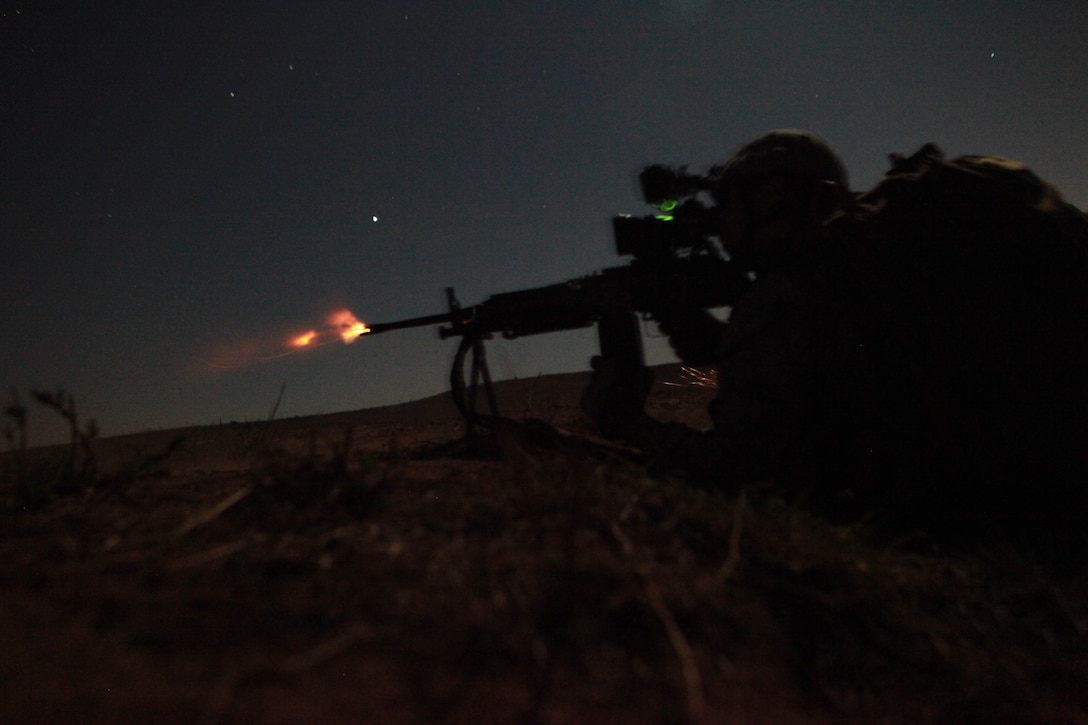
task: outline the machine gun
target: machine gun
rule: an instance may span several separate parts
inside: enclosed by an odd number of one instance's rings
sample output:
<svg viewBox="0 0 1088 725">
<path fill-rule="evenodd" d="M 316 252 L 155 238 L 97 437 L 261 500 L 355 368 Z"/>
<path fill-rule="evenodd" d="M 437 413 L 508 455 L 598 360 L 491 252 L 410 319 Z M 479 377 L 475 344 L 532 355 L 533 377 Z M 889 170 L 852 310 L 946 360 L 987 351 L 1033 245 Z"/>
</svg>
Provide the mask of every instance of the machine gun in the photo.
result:
<svg viewBox="0 0 1088 725">
<path fill-rule="evenodd" d="M 601 356 L 624 365 L 640 365 L 644 362 L 639 317 L 653 318 L 674 309 L 711 308 L 732 305 L 748 284 L 748 277 L 729 261 L 714 239 L 715 209 L 701 198 L 715 183 L 715 170 L 704 177 L 660 166 L 647 166 L 639 176 L 644 199 L 661 210 L 659 214 L 641 217 L 622 215 L 612 219 L 617 254 L 632 257 L 631 262 L 557 284 L 494 295 L 479 304 L 462 308 L 452 287 L 446 289 L 448 312 L 369 326 L 368 335 L 421 326 L 438 325 L 440 338 L 461 337 L 450 374 L 450 387 L 454 403 L 467 422 L 470 434 L 474 425 L 498 420 L 499 414 L 483 343 L 497 334 L 506 339 L 597 326 Z M 480 413 L 478 397 L 482 386 L 490 413 Z M 472 359 L 467 377 L 465 366 Z"/>
</svg>

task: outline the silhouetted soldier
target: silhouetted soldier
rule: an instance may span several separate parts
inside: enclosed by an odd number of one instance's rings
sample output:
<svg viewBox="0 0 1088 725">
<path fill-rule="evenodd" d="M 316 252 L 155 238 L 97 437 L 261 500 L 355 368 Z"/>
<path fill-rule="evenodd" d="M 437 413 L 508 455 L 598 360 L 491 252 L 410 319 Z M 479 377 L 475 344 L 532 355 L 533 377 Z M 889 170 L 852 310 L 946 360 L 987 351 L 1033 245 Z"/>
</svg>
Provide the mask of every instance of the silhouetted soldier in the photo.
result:
<svg viewBox="0 0 1088 725">
<path fill-rule="evenodd" d="M 823 140 L 801 131 L 775 131 L 747 143 L 728 161 L 715 194 L 720 210 L 720 239 L 733 260 L 756 276 L 724 324 L 702 309 L 674 310 L 660 322 L 682 361 L 717 365 L 719 394 L 709 407 L 714 427 L 706 433 L 652 419 L 642 409 L 653 375 L 613 370 L 600 359 L 582 405 L 605 434 L 638 446 L 665 465 L 681 468 L 701 482 L 727 486 L 754 480 L 772 481 L 788 494 L 809 492 L 832 505 L 844 491 L 902 508 L 906 502 L 930 509 L 1008 495 L 1007 481 L 1045 464 L 1045 476 L 1065 476 L 1059 496 L 1085 471 L 1078 446 L 1088 405 L 1081 359 L 1070 370 L 1045 355 L 1075 348 L 1088 361 L 1088 290 L 1067 282 L 1088 280 L 1088 220 L 1019 163 L 970 156 L 948 162 L 930 145 L 911 158 L 892 157 L 896 166 L 881 185 L 857 199 L 849 192 L 844 164 Z M 1015 287 L 998 274 L 1000 289 L 989 289 L 985 277 L 995 267 L 977 261 L 1005 253 L 989 245 L 995 233 L 1013 241 L 1004 244 L 1027 253 L 1013 273 L 1029 282 Z M 1066 257 L 1061 301 L 1038 307 L 1023 300 L 1054 279 L 1055 254 Z M 1006 332 L 984 308 L 1014 293 L 1018 324 Z M 1053 376 L 1067 396 L 1058 415 L 1030 409 L 1039 389 L 1035 408 L 1057 406 L 1062 394 L 1035 382 Z M 1016 423 L 985 419 L 990 413 L 1021 417 L 1031 428 L 1010 436 Z M 1021 340 L 987 349 L 982 339 L 1006 334 Z M 1060 324 L 1052 318 L 1059 303 L 1070 312 Z M 968 281 L 939 270 L 943 268 L 966 270 Z M 982 216 L 1013 216 L 980 226 Z M 1002 408 L 997 402 L 1013 397 L 1019 407 Z M 929 325 L 942 334 L 940 340 L 926 339 Z M 926 196 L 950 196 L 945 207 Z M 1063 340 L 1055 345 L 1039 328 Z M 1015 395 L 996 386 L 1020 386 Z M 1018 204 L 1023 214 L 1004 211 Z"/>
</svg>

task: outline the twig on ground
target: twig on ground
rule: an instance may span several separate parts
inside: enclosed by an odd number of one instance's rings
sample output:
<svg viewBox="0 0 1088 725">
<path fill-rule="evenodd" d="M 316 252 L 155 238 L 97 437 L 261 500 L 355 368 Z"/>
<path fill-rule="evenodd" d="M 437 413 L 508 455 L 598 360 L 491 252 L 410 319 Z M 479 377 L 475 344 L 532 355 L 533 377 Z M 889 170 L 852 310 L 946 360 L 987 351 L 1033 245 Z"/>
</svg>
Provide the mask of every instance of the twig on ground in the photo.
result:
<svg viewBox="0 0 1088 725">
<path fill-rule="evenodd" d="M 177 532 L 179 538 L 193 529 L 211 522 L 252 492 L 252 487 L 245 487 L 231 494 L 213 506 L 197 513 L 184 522 Z"/>
<path fill-rule="evenodd" d="M 287 658 L 280 663 L 277 669 L 285 675 L 299 674 L 318 666 L 338 656 L 352 647 L 360 641 L 369 638 L 373 635 L 373 627 L 361 622 L 355 622 L 338 635 L 316 645 L 307 651 Z"/>
<path fill-rule="evenodd" d="M 244 539 L 219 545 L 207 550 L 177 559 L 169 567 L 176 570 L 198 567 L 226 557 L 238 552 L 250 546 L 252 542 Z"/>
<path fill-rule="evenodd" d="M 688 721 L 694 725 L 704 722 L 705 700 L 701 676 L 693 649 L 664 600 L 658 587 L 652 578 L 649 564 L 644 564 L 637 569 L 643 584 L 646 600 L 660 621 L 668 639 L 679 661 L 684 684 L 688 715 Z M 634 554 L 634 545 L 630 538 L 624 533 L 617 522 L 613 522 L 610 527 L 610 531 L 621 547 L 625 556 L 630 559 Z"/>
<path fill-rule="evenodd" d="M 98 427 L 93 419 L 88 420 L 84 428 L 80 429 L 74 396 L 63 389 L 58 389 L 55 393 L 41 390 L 33 390 L 32 395 L 39 403 L 57 412 L 68 423 L 70 435 L 67 460 L 64 467 L 60 472 L 62 483 L 83 487 L 90 487 L 98 476 L 94 452 L 90 442 L 98 436 Z M 76 465 L 80 451 L 83 455 L 78 471 Z"/>
<path fill-rule="evenodd" d="M 284 395 L 287 382 L 283 382 L 280 389 L 275 402 L 264 424 L 255 438 L 254 444 L 263 444 L 269 433 L 273 421 L 278 411 Z"/>
<path fill-rule="evenodd" d="M 696 725 L 704 721 L 705 701 L 701 676 L 693 649 L 661 595 L 660 591 L 652 579 L 647 568 L 641 572 L 648 603 L 658 617 L 680 662 L 681 672 L 684 682 L 689 722 Z"/>
<path fill-rule="evenodd" d="M 620 545 L 623 551 L 625 556 L 629 557 L 633 555 L 633 545 L 629 538 L 621 530 L 617 523 L 612 523 L 610 528 L 614 537 Z"/>
<path fill-rule="evenodd" d="M 360 642 L 371 638 L 375 632 L 371 626 L 362 622 L 354 622 L 339 634 L 312 647 L 304 652 L 277 661 L 252 664 L 247 667 L 226 669 L 212 689 L 201 722 L 205 725 L 213 725 L 223 719 L 238 689 L 247 682 L 266 677 L 281 678 L 296 676 L 315 668 L 339 656 Z"/>
<path fill-rule="evenodd" d="M 747 488 L 741 488 L 734 506 L 734 512 L 732 526 L 730 534 L 729 551 L 727 556 L 715 578 L 716 582 L 720 583 L 732 576 L 740 562 L 740 544 L 742 533 L 743 518 L 747 504 Z"/>
</svg>

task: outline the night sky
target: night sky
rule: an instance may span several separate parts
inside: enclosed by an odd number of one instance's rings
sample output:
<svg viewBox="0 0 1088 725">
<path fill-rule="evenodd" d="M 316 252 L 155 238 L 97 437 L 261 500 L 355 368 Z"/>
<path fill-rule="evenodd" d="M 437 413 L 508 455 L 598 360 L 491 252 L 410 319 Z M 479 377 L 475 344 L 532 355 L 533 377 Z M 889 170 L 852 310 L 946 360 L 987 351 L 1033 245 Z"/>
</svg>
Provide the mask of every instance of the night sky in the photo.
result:
<svg viewBox="0 0 1088 725">
<path fill-rule="evenodd" d="M 3 85 L 0 94 L 0 383 L 4 390 L 65 387 L 106 435 L 169 427 L 266 418 L 285 384 L 279 417 L 351 410 L 417 399 L 444 390 L 454 346 L 427 327 L 287 353 L 285 342 L 346 307 L 367 323 L 444 312 L 443 288 L 453 285 L 466 305 L 492 294 L 556 282 L 623 262 L 613 254 L 609 219 L 618 212 L 644 213 L 633 179 L 644 162 L 710 166 L 750 137 L 777 127 L 799 127 L 818 132 L 842 153 L 856 190 L 871 187 L 887 167 L 886 155 L 935 141 L 951 154 L 992 153 L 1025 161 L 1081 208 L 1088 206 L 1088 2 L 901 2 L 759 2 L 596 0 L 592 2 L 280 2 L 217 3 L 98 2 L 67 11 L 6 2 L 0 27 Z M 496 378 L 585 369 L 595 341 L 592 330 L 495 343 L 488 349 Z M 50 442 L 61 429 L 36 408 L 31 443 Z M 650 362 L 671 360 L 660 340 L 649 341 Z"/>
</svg>

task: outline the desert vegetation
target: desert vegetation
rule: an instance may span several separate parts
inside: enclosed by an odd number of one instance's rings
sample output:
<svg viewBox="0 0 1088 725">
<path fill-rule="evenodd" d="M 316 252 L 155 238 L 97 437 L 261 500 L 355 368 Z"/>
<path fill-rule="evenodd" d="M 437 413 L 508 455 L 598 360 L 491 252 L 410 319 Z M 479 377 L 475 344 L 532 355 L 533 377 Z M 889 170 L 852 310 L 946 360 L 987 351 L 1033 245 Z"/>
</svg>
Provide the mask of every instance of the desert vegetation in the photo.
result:
<svg viewBox="0 0 1088 725">
<path fill-rule="evenodd" d="M 38 402 L 71 419 L 74 445 L 38 450 L 26 443 L 17 399 L 10 405 L 0 498 L 0 693 L 8 722 L 68 721 L 251 722 L 686 722 L 1077 723 L 1088 718 L 1088 584 L 1080 556 L 1063 556 L 1056 541 L 994 539 L 950 545 L 920 529 L 887 536 L 862 520 L 836 524 L 756 486 L 733 491 L 699 490 L 666 476 L 651 475 L 626 453 L 588 437 L 573 403 L 580 379 L 563 377 L 507 384 L 501 392 L 520 421 L 465 443 L 459 423 L 443 401 L 310 419 L 271 420 L 103 440 L 78 421 L 69 395 Z M 650 400 L 656 415 L 698 423 L 706 392 L 682 378 L 665 376 Z"/>
</svg>

